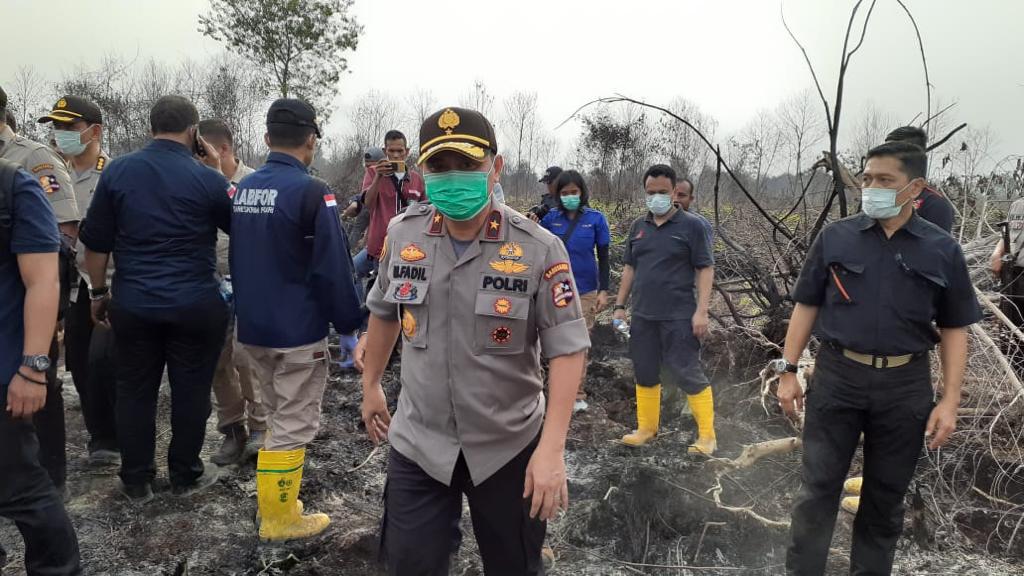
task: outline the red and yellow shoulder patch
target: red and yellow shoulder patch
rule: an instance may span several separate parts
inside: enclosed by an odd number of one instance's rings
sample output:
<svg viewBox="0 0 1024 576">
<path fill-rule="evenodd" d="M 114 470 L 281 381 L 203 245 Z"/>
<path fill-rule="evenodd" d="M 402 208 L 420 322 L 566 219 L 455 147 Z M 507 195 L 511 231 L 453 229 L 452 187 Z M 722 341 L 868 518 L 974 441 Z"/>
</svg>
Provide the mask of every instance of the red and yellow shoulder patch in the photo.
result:
<svg viewBox="0 0 1024 576">
<path fill-rule="evenodd" d="M 570 273 L 570 267 L 569 263 L 562 261 L 554 264 L 547 269 L 544 273 L 544 279 L 549 280 L 559 273 Z"/>
</svg>

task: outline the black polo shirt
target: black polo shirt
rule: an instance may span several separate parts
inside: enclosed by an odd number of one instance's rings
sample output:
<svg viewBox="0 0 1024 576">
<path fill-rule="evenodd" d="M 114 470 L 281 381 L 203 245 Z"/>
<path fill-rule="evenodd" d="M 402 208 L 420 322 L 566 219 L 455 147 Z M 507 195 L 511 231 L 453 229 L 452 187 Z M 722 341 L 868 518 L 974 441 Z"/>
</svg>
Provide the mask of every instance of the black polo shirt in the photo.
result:
<svg viewBox="0 0 1024 576">
<path fill-rule="evenodd" d="M 934 224 L 948 233 L 951 233 L 955 217 L 953 207 L 950 200 L 937 191 L 930 187 L 925 187 L 914 203 L 917 214 L 926 220 Z"/>
<path fill-rule="evenodd" d="M 677 209 L 674 215 L 660 227 L 655 224 L 651 212 L 633 223 L 626 243 L 624 261 L 635 270 L 632 291 L 632 315 L 651 320 L 670 320 L 691 319 L 696 309 L 695 283 L 696 269 L 708 267 L 714 264 L 712 249 L 704 225 L 699 218 L 682 210 Z"/>
<path fill-rule="evenodd" d="M 862 213 L 836 222 L 823 229 L 812 246 L 791 297 L 797 302 L 820 308 L 814 332 L 820 339 L 857 352 L 881 355 L 899 355 L 930 350 L 940 341 L 936 327 L 945 328 L 967 327 L 981 319 L 981 313 L 960 246 L 948 233 L 916 214 L 888 240 L 875 220 Z"/>
</svg>

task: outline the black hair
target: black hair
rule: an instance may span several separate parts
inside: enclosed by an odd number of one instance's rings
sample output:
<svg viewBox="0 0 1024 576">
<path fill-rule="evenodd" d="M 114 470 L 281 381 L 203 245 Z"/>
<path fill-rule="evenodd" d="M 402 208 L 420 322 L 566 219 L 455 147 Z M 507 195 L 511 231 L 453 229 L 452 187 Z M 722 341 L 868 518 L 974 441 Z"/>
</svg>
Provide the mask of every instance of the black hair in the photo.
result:
<svg viewBox="0 0 1024 576">
<path fill-rule="evenodd" d="M 405 135 L 401 131 L 395 130 L 390 130 L 385 134 L 384 141 L 385 147 L 388 141 L 401 140 L 403 141 L 403 145 L 407 146 L 408 141 Z"/>
<path fill-rule="evenodd" d="M 927 155 L 922 147 L 906 141 L 893 141 L 882 144 L 871 149 L 867 154 L 867 159 L 886 157 L 896 158 L 901 164 L 901 170 L 912 180 L 916 178 L 925 178 L 927 171 Z"/>
<path fill-rule="evenodd" d="M 927 133 L 921 128 L 913 126 L 905 126 L 894 129 L 886 137 L 884 142 L 906 142 L 914 144 L 923 149 L 927 148 Z"/>
<path fill-rule="evenodd" d="M 199 123 L 199 114 L 192 102 L 182 96 L 174 95 L 168 95 L 160 98 L 155 102 L 150 112 L 150 126 L 153 134 L 172 133 L 180 133 Z"/>
<path fill-rule="evenodd" d="M 220 119 L 207 119 L 199 122 L 198 127 L 201 136 L 208 141 L 225 142 L 233 147 L 233 134 L 230 128 L 224 120 Z"/>
<path fill-rule="evenodd" d="M 284 148 L 298 148 L 305 145 L 311 135 L 316 134 L 316 128 L 309 126 L 300 126 L 291 124 L 273 123 L 267 123 L 267 132 L 271 147 Z"/>
<path fill-rule="evenodd" d="M 649 178 L 665 177 L 669 178 L 673 187 L 675 187 L 677 180 L 676 172 L 670 166 L 663 164 L 656 164 L 648 168 L 644 174 L 641 181 L 642 185 L 646 187 L 646 183 Z"/>
<path fill-rule="evenodd" d="M 695 197 L 696 192 L 696 188 L 694 182 L 687 176 L 678 179 L 678 181 L 676 185 L 680 184 L 684 182 L 689 184 L 690 188 L 690 192 L 689 193 L 691 197 Z"/>
<path fill-rule="evenodd" d="M 589 192 L 584 178 L 580 172 L 571 169 L 561 172 L 555 182 L 555 198 L 560 209 L 566 210 L 562 203 L 560 194 L 561 190 L 571 184 L 576 185 L 580 190 L 580 208 L 589 205 Z"/>
<path fill-rule="evenodd" d="M 8 109 L 2 110 L 4 118 L 4 122 L 13 132 L 17 132 L 18 127 L 16 118 L 12 112 Z"/>
</svg>

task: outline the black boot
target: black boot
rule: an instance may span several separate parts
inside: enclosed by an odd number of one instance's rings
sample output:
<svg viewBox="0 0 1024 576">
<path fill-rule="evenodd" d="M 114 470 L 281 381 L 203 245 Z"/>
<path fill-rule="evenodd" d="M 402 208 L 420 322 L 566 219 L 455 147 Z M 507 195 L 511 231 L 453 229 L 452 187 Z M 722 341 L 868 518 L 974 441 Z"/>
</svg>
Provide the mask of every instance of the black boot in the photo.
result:
<svg viewBox="0 0 1024 576">
<path fill-rule="evenodd" d="M 211 458 L 211 462 L 220 466 L 225 466 L 235 464 L 241 459 L 245 452 L 246 444 L 248 440 L 248 434 L 243 424 L 238 423 L 230 425 L 223 430 L 225 436 L 222 444 L 217 454 Z"/>
</svg>

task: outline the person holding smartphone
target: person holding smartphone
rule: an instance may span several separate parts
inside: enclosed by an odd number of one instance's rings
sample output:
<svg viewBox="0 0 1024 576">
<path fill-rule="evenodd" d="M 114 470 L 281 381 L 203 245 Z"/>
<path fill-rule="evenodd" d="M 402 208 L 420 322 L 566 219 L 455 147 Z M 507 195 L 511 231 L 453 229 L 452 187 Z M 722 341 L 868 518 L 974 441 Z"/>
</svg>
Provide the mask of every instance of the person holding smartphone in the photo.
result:
<svg viewBox="0 0 1024 576">
<path fill-rule="evenodd" d="M 421 202 L 426 200 L 425 186 L 421 174 L 408 170 L 405 162 L 409 153 L 406 136 L 398 130 L 390 130 L 385 134 L 384 152 L 387 157 L 367 169 L 362 186 L 364 193 L 364 207 L 370 211 L 370 220 L 366 241 L 367 256 L 371 264 L 371 270 L 376 269 L 383 247 L 389 221 L 411 202 Z"/>
</svg>

